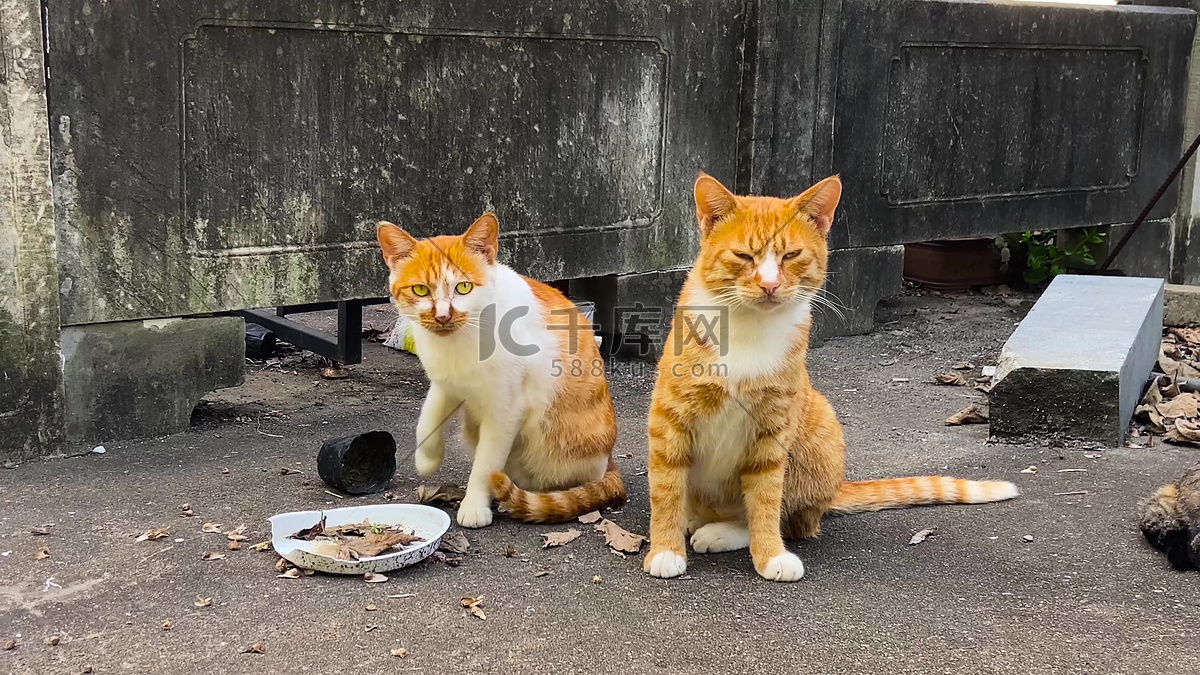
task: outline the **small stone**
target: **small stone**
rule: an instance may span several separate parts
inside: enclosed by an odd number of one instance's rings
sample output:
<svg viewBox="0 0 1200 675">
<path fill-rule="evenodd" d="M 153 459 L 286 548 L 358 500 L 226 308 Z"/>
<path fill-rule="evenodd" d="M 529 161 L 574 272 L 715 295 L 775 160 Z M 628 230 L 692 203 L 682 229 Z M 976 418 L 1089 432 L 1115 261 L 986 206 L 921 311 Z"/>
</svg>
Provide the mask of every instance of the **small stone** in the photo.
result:
<svg viewBox="0 0 1200 675">
<path fill-rule="evenodd" d="M 1034 536 L 1032 535 L 1027 535 L 1029 534 L 1022 536 L 1022 540 L 1025 542 L 1033 542 L 1034 540 Z"/>
<path fill-rule="evenodd" d="M 106 448 L 102 445 L 100 445 L 95 447 L 90 451 L 94 454 L 106 454 Z"/>
</svg>

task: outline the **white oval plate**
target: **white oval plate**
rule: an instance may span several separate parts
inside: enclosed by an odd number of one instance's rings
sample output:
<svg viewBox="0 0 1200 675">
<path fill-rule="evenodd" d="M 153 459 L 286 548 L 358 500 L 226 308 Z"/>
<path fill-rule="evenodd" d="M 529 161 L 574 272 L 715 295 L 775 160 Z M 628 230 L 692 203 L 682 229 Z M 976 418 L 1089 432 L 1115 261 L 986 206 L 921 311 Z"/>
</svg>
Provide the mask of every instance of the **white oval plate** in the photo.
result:
<svg viewBox="0 0 1200 675">
<path fill-rule="evenodd" d="M 450 517 L 441 510 L 430 506 L 414 504 L 381 504 L 331 509 L 322 511 L 304 511 L 279 514 L 269 518 L 272 528 L 272 546 L 279 555 L 299 567 L 333 574 L 362 575 L 370 572 L 381 573 L 412 565 L 424 559 L 436 551 L 444 534 L 449 530 Z M 426 540 L 383 555 L 351 561 L 342 560 L 308 550 L 319 543 L 288 538 L 303 529 L 316 525 L 323 515 L 326 519 L 326 526 L 333 526 L 360 523 L 366 518 L 373 524 L 396 525 Z"/>
</svg>

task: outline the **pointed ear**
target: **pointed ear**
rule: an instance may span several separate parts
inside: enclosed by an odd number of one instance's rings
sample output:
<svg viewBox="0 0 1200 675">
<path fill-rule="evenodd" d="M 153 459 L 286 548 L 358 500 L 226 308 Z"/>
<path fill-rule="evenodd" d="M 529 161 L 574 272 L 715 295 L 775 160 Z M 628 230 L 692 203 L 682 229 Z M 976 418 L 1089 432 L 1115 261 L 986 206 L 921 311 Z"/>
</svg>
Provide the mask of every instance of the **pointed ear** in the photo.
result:
<svg viewBox="0 0 1200 675">
<path fill-rule="evenodd" d="M 495 215 L 491 212 L 486 212 L 477 219 L 467 230 L 463 236 L 464 243 L 468 249 L 475 251 L 483 255 L 490 264 L 495 264 L 498 252 L 498 242 L 499 224 Z"/>
<path fill-rule="evenodd" d="M 839 176 L 834 175 L 819 182 L 801 194 L 791 200 L 795 208 L 811 217 L 817 229 L 823 236 L 827 236 L 832 226 L 835 210 L 839 203 L 842 191 L 842 187 Z"/>
<path fill-rule="evenodd" d="M 390 267 L 409 257 L 415 250 L 417 243 L 415 239 L 400 227 L 390 222 L 382 221 L 377 225 L 377 240 L 379 244 L 384 258 L 389 267 Z"/>
<path fill-rule="evenodd" d="M 716 222 L 721 218 L 735 212 L 737 205 L 737 200 L 736 196 L 715 179 L 701 172 L 694 186 L 694 194 L 697 212 L 697 219 L 703 236 L 708 236 Z"/>
</svg>

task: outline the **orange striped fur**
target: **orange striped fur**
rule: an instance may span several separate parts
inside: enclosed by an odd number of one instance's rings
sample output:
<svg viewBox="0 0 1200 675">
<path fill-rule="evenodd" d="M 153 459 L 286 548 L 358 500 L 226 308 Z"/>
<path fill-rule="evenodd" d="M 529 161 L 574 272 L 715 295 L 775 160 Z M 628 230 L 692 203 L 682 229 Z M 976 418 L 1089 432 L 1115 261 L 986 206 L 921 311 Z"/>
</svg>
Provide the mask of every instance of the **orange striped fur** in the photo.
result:
<svg viewBox="0 0 1200 675">
<path fill-rule="evenodd" d="M 624 486 L 611 456 L 616 440 L 616 420 L 605 377 L 605 367 L 589 325 L 580 315 L 579 308 L 554 288 L 523 276 L 497 262 L 499 225 L 494 215 L 487 212 L 460 236 L 441 236 L 419 241 L 395 225 L 380 223 L 378 241 L 391 274 L 389 286 L 398 310 L 414 322 L 413 334 L 416 351 L 431 381 L 416 429 L 415 465 L 423 477 L 439 469 L 444 457 L 444 431 L 452 418 L 460 417 L 463 443 L 472 458 L 472 470 L 456 520 L 465 527 L 481 527 L 491 523 L 493 497 L 518 520 L 541 522 L 564 520 L 625 501 Z M 484 331 L 506 330 L 512 340 L 493 339 Z M 493 311 L 491 322 L 482 318 Z"/>
<path fill-rule="evenodd" d="M 701 249 L 682 291 L 652 397 L 648 426 L 650 452 L 651 548 L 644 562 L 645 570 L 658 577 L 675 577 L 687 570 L 687 533 L 694 551 L 702 553 L 748 548 L 759 575 L 777 581 L 795 581 L 805 573 L 802 562 L 784 546 L 783 539 L 815 537 L 826 512 L 847 513 L 937 503 L 978 503 L 1013 498 L 1017 491 L 1011 483 L 970 481 L 941 477 L 918 477 L 856 482 L 844 482 L 844 441 L 841 426 L 828 400 L 812 387 L 806 365 L 812 307 L 822 304 L 828 252 L 826 240 L 841 193 L 840 179 L 829 177 L 793 199 L 735 196 L 713 178 L 702 174 L 695 184 L 697 216 L 702 236 Z M 700 322 L 727 321 L 727 333 L 704 331 Z"/>
</svg>

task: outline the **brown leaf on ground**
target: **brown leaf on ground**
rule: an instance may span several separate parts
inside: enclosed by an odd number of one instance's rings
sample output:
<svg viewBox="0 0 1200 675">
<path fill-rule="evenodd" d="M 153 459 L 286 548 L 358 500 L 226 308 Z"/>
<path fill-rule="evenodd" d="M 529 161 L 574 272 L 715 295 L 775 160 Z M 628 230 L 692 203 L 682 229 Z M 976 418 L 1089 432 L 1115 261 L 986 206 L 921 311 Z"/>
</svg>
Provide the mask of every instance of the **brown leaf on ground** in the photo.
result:
<svg viewBox="0 0 1200 675">
<path fill-rule="evenodd" d="M 221 469 L 221 474 L 225 475 L 229 475 L 230 473 L 230 469 L 231 468 L 225 467 Z"/>
<path fill-rule="evenodd" d="M 280 574 L 277 575 L 277 578 L 295 579 L 300 578 L 302 574 L 300 568 L 293 567 Z"/>
<path fill-rule="evenodd" d="M 180 512 L 181 517 L 190 517 L 195 515 L 190 505 L 186 503 L 181 505 L 180 509 L 181 513 Z"/>
<path fill-rule="evenodd" d="M 957 370 L 971 370 L 975 368 L 974 364 L 968 361 L 960 361 L 952 366 L 952 369 Z"/>
<path fill-rule="evenodd" d="M 372 604 L 368 604 L 365 608 L 366 611 L 375 611 L 378 609 L 376 605 Z"/>
<path fill-rule="evenodd" d="M 325 527 L 326 519 L 323 515 L 321 520 L 312 527 L 302 529 L 289 537 L 298 540 L 310 541 L 316 537 L 324 533 Z"/>
<path fill-rule="evenodd" d="M 470 543 L 463 533 L 457 530 L 444 535 L 437 549 L 457 554 L 463 554 L 467 553 L 470 547 Z"/>
<path fill-rule="evenodd" d="M 271 549 L 271 541 L 267 540 L 256 544 L 250 547 L 250 550 L 256 552 L 264 552 Z"/>
<path fill-rule="evenodd" d="M 983 411 L 978 403 L 971 403 L 970 405 L 951 416 L 945 420 L 945 426 L 953 426 L 973 424 L 983 424 L 989 421 L 987 413 Z"/>
<path fill-rule="evenodd" d="M 1021 473 L 1026 474 L 1035 474 L 1039 471 L 1036 465 L 1031 465 L 1026 468 L 1021 470 Z"/>
<path fill-rule="evenodd" d="M 250 645 L 241 651 L 241 653 L 260 654 L 265 654 L 265 645 L 261 642 L 255 642 Z"/>
<path fill-rule="evenodd" d="M 517 550 L 515 545 L 511 544 L 507 544 L 503 552 L 504 556 L 507 558 L 511 558 L 517 555 Z"/>
<path fill-rule="evenodd" d="M 10 651 L 14 650 L 17 646 L 17 641 L 14 639 L 7 639 L 0 647 L 0 651 Z"/>
<path fill-rule="evenodd" d="M 594 575 L 592 579 L 592 583 L 597 585 L 602 583 L 602 577 L 599 575 Z"/>
<path fill-rule="evenodd" d="M 173 623 L 170 619 L 162 621 L 164 622 L 161 625 L 162 630 L 169 631 L 173 629 Z"/>
<path fill-rule="evenodd" d="M 417 502 L 424 504 L 443 504 L 449 506 L 457 506 L 465 496 L 465 489 L 455 484 L 444 484 L 439 486 L 420 485 L 417 489 Z"/>
<path fill-rule="evenodd" d="M 592 511 L 578 517 L 578 521 L 584 524 L 592 524 L 598 522 L 602 515 L 597 511 Z"/>
<path fill-rule="evenodd" d="M 1171 345 L 1165 343 L 1160 350 L 1159 365 L 1163 373 L 1173 377 L 1177 377 L 1196 378 L 1200 377 L 1200 370 L 1190 362 L 1176 358 L 1179 354 L 1178 349 Z"/>
<path fill-rule="evenodd" d="M 93 667 L 89 664 L 85 664 L 81 671 L 82 675 L 89 675 L 94 673 Z"/>
<path fill-rule="evenodd" d="M 169 528 L 150 529 L 135 538 L 137 542 L 152 541 L 161 539 L 167 537 L 169 534 Z"/>
<path fill-rule="evenodd" d="M 51 554 L 49 548 L 44 545 L 40 545 L 35 553 L 34 558 L 35 560 L 39 560 L 49 558 Z"/>
<path fill-rule="evenodd" d="M 240 550 L 240 543 L 237 541 L 229 541 L 227 545 L 227 550 Z"/>
<path fill-rule="evenodd" d="M 301 471 L 287 467 L 280 467 L 280 474 L 286 476 L 286 475 L 297 474 L 301 473 Z"/>
<path fill-rule="evenodd" d="M 213 552 L 205 552 L 202 556 L 202 561 L 213 561 L 226 559 L 227 556 L 225 554 Z"/>
<path fill-rule="evenodd" d="M 43 641 L 45 645 L 50 646 L 56 646 L 60 644 L 61 640 L 60 636 L 56 635 L 52 635 L 47 637 Z"/>
<path fill-rule="evenodd" d="M 202 533 L 222 533 L 222 523 L 209 523 L 207 522 L 202 525 Z"/>
<path fill-rule="evenodd" d="M 281 573 L 294 566 L 289 561 L 281 557 L 277 561 L 275 565 L 275 570 Z"/>
<path fill-rule="evenodd" d="M 227 533 L 227 539 L 236 542 L 245 541 L 249 539 L 244 533 L 247 527 L 244 523 L 237 528 Z"/>
<path fill-rule="evenodd" d="M 52 526 L 46 525 L 29 529 L 29 534 L 35 536 L 45 536 L 50 534 L 50 529 L 48 529 Z"/>
<path fill-rule="evenodd" d="M 908 543 L 911 545 L 919 545 L 936 532 L 936 528 L 932 528 L 930 529 L 923 529 L 914 534 Z"/>
<path fill-rule="evenodd" d="M 1174 426 L 1168 429 L 1164 439 L 1170 442 L 1200 445 L 1200 422 L 1183 419 L 1175 419 Z"/>
<path fill-rule="evenodd" d="M 629 532 L 607 518 L 594 525 L 595 530 L 604 534 L 606 542 L 610 547 L 618 551 L 631 554 L 638 553 L 642 544 L 646 541 L 646 537 Z"/>
<path fill-rule="evenodd" d="M 957 372 L 949 372 L 937 375 L 934 381 L 937 385 L 954 386 L 967 386 L 968 382 L 963 376 L 963 375 Z"/>
<path fill-rule="evenodd" d="M 461 605 L 469 611 L 473 615 L 482 620 L 486 620 L 486 615 L 480 606 L 484 599 L 484 595 L 478 596 L 466 596 L 461 599 Z"/>
<path fill-rule="evenodd" d="M 390 650 L 390 654 L 394 657 L 401 658 L 405 657 L 407 654 L 407 650 L 404 648 L 398 648 Z"/>
<path fill-rule="evenodd" d="M 541 536 L 545 539 L 542 548 L 558 547 L 570 543 L 582 535 L 581 531 L 574 529 L 570 529 L 565 531 L 544 533 Z"/>
<path fill-rule="evenodd" d="M 212 598 L 210 597 L 206 598 L 199 595 L 197 595 L 193 603 L 196 608 L 208 607 L 212 605 Z"/>
<path fill-rule="evenodd" d="M 390 578 L 382 574 L 371 572 L 369 572 L 364 575 L 364 581 L 367 583 L 383 583 L 388 581 Z"/>
</svg>

